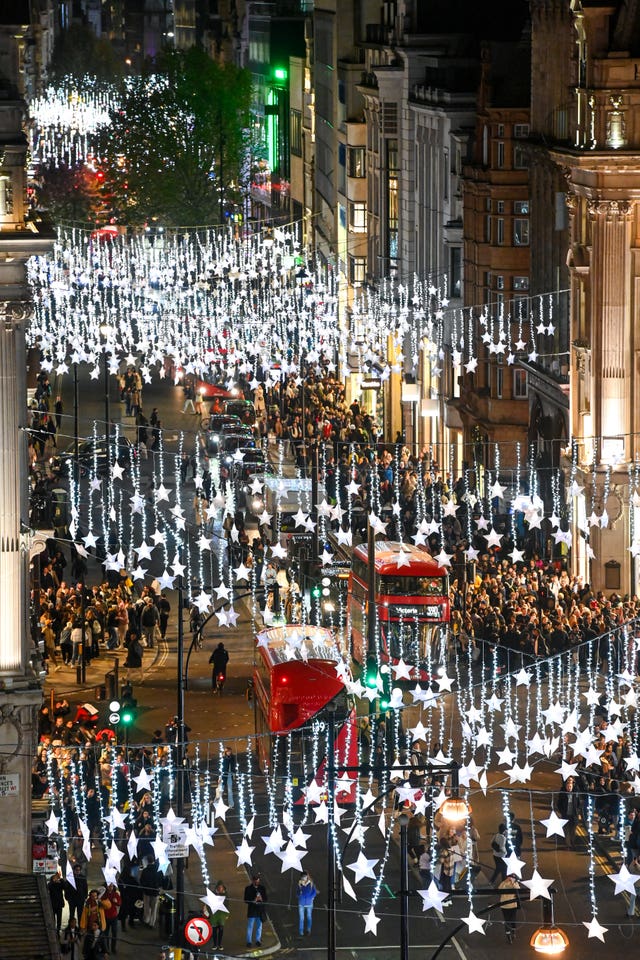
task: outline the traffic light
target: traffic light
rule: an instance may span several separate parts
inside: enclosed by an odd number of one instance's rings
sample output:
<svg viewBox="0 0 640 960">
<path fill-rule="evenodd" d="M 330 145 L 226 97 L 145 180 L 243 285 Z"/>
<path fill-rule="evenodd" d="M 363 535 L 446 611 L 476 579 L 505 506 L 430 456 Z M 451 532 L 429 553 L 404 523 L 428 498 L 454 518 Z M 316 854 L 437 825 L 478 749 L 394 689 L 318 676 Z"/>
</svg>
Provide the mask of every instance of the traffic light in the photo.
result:
<svg viewBox="0 0 640 960">
<path fill-rule="evenodd" d="M 365 665 L 364 680 L 365 686 L 370 689 L 377 689 L 378 685 L 378 665 L 375 657 L 368 657 Z"/>
<path fill-rule="evenodd" d="M 131 707 L 123 707 L 121 712 L 120 723 L 124 726 L 130 726 L 134 723 L 135 719 L 135 710 Z"/>
<path fill-rule="evenodd" d="M 320 600 L 322 593 L 322 589 L 321 584 L 316 582 L 312 584 L 310 591 L 311 598 L 314 600 Z"/>
<path fill-rule="evenodd" d="M 137 701 L 133 694 L 133 688 L 128 683 L 123 686 L 121 696 L 120 723 L 125 728 L 131 727 L 135 723 L 137 712 Z"/>
<path fill-rule="evenodd" d="M 382 690 L 380 698 L 380 708 L 383 712 L 389 710 L 391 706 L 392 680 L 391 670 L 388 664 L 384 664 L 381 668 Z"/>
</svg>

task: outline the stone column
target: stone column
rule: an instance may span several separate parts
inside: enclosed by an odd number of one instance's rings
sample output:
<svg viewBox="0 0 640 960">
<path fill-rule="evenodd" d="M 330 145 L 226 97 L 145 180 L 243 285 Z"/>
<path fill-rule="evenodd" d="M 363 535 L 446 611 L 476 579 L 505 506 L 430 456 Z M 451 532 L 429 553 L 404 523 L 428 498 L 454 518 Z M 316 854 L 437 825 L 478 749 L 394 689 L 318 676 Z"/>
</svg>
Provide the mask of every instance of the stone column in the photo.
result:
<svg viewBox="0 0 640 960">
<path fill-rule="evenodd" d="M 601 377 L 598 386 L 599 394 L 595 399 L 594 435 L 602 437 L 601 458 L 608 459 L 615 456 L 622 460 L 629 459 L 629 395 L 628 356 L 630 340 L 629 291 L 629 226 L 633 208 L 627 201 L 592 200 L 587 207 L 592 221 L 592 330 L 594 337 L 594 364 L 600 367 Z"/>
<path fill-rule="evenodd" d="M 21 429 L 21 411 L 25 404 L 24 373 L 24 335 L 22 323 L 27 315 L 27 304 L 0 300 L 0 583 L 2 587 L 2 615 L 0 623 L 0 679 L 7 674 L 24 674 L 27 655 L 23 638 L 26 622 L 25 598 L 26 594 L 24 547 L 21 541 L 21 521 L 28 518 L 21 516 L 21 489 L 23 482 L 21 475 L 21 455 L 25 442 L 25 436 Z"/>
</svg>

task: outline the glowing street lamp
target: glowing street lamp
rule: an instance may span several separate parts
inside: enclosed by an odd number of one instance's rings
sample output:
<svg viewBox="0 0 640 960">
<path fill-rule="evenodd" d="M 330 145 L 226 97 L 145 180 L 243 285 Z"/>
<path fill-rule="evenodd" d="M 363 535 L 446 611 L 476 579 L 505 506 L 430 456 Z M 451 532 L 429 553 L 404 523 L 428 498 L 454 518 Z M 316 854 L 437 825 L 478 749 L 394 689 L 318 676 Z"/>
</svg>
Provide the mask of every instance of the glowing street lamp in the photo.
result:
<svg viewBox="0 0 640 960">
<path fill-rule="evenodd" d="M 459 796 L 459 765 L 454 762 L 449 767 L 451 774 L 451 796 L 446 799 L 442 804 L 440 808 L 441 816 L 448 822 L 455 825 L 466 821 L 470 811 L 467 801 Z"/>
<path fill-rule="evenodd" d="M 569 943 L 568 937 L 564 931 L 555 924 L 554 916 L 553 895 L 549 900 L 543 899 L 543 923 L 533 934 L 530 940 L 530 945 L 536 953 L 548 956 L 557 956 L 563 954 Z"/>
</svg>

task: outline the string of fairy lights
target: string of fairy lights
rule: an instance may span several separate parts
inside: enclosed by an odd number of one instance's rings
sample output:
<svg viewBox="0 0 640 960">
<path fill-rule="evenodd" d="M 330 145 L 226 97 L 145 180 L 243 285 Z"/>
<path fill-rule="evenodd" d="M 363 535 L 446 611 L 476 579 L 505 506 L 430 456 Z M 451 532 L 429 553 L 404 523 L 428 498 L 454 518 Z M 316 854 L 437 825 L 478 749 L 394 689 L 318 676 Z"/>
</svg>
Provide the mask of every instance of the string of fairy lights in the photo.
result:
<svg viewBox="0 0 640 960">
<path fill-rule="evenodd" d="M 95 381 L 105 358 L 111 377 L 125 364 L 138 366 L 144 384 L 175 366 L 182 374 L 206 377 L 232 389 L 242 376 L 252 389 L 278 386 L 290 375 L 300 382 L 307 372 L 388 379 L 394 373 L 416 373 L 423 362 L 431 391 L 440 391 L 446 349 L 451 354 L 455 375 L 475 373 L 484 354 L 500 356 L 509 367 L 519 358 L 535 362 L 553 353 L 557 318 L 564 306 L 566 292 L 521 299 L 510 315 L 502 305 L 452 311 L 445 290 L 426 278 L 382 281 L 376 289 L 361 289 L 346 317 L 339 316 L 338 274 L 301 245 L 295 224 L 238 237 L 230 229 L 148 232 L 60 229 L 52 254 L 31 259 L 28 272 L 36 306 L 27 336 L 43 355 L 43 370 L 65 376 L 73 365 L 87 365 Z M 489 776 L 508 777 L 511 789 L 500 793 L 506 823 L 515 798 L 534 796 L 536 768 L 549 763 L 563 737 L 575 737 L 574 752 L 591 765 L 599 763 L 596 704 L 605 705 L 615 730 L 637 740 L 636 696 L 630 683 L 639 644 L 634 623 L 608 643 L 606 675 L 600 673 L 602 638 L 552 658 L 545 677 L 539 662 L 532 673 L 523 668 L 503 674 L 496 656 L 481 666 L 480 684 L 472 682 L 472 648 L 456 659 L 452 679 L 437 669 L 446 662 L 445 644 L 424 643 L 428 677 L 407 694 L 396 684 L 385 717 L 373 711 L 372 740 L 385 721 L 378 791 L 389 798 L 376 822 L 383 839 L 382 856 L 367 857 L 366 822 L 373 777 L 352 777 L 353 812 L 344 813 L 338 797 L 327 797 L 327 770 L 316 783 L 321 759 L 326 753 L 326 726 L 315 723 L 304 768 L 303 826 L 329 832 L 347 892 L 362 906 L 366 929 L 375 934 L 375 910 L 384 884 L 395 826 L 393 804 L 419 805 L 403 776 L 393 788 L 387 769 L 402 762 L 402 719 L 411 717 L 413 747 L 438 745 L 437 756 L 445 766 L 459 750 L 462 797 L 490 788 Z M 217 619 L 231 630 L 238 622 L 232 596 L 249 581 L 255 618 L 257 585 L 227 555 L 222 522 L 236 511 L 233 492 L 217 496 L 205 518 L 184 514 L 180 462 L 188 440 L 180 433 L 177 456 L 166 452 L 162 436 L 154 457 L 153 488 L 148 490 L 133 452 L 107 485 L 100 476 L 96 449 L 101 430 L 96 423 L 90 482 L 70 480 L 71 539 L 80 553 L 107 544 L 105 569 L 134 565 L 133 580 L 149 579 L 152 553 L 162 568 L 159 585 L 172 586 L 185 557 L 187 596 L 203 614 L 211 611 L 213 591 L 225 601 Z M 514 565 L 522 561 L 523 534 L 539 528 L 544 511 L 533 452 L 516 449 L 515 481 L 508 491 L 500 483 L 501 449 L 495 444 L 492 471 L 480 490 L 478 453 L 463 476 L 463 496 L 439 489 L 434 469 L 420 464 L 415 529 L 406 534 L 394 520 L 399 542 L 438 535 L 440 564 L 450 566 L 446 526 L 466 504 L 467 560 L 504 542 L 495 525 L 497 499 L 510 518 Z M 277 739 L 272 753 L 259 735 L 240 746 L 236 804 L 243 835 L 237 849 L 239 863 L 252 863 L 257 784 L 262 777 L 269 803 L 265 855 L 279 856 L 283 868 L 300 872 L 307 849 L 303 828 L 294 828 L 294 735 Z M 98 88 L 79 96 L 66 84 L 32 104 L 32 156 L 40 164 L 71 165 L 91 160 L 98 132 L 116 103 L 113 91 Z M 105 880 L 120 867 L 112 842 L 116 831 L 132 827 L 119 808 L 149 791 L 155 824 L 174 826 L 175 769 L 172 751 L 153 748 L 141 782 L 115 745 L 102 760 L 109 776 L 96 775 L 102 841 L 108 853 Z M 557 470 L 552 475 L 554 535 L 570 547 L 575 516 L 591 557 L 590 528 L 606 525 L 612 471 L 597 472 L 595 440 L 589 492 L 578 487 L 579 448 L 572 442 L 567 492 Z M 213 843 L 214 821 L 224 821 L 228 807 L 213 792 L 212 769 L 221 777 L 224 744 L 197 744 L 195 751 L 196 784 L 186 837 L 199 854 L 204 888 L 211 882 L 203 846 Z M 53 788 L 48 831 L 69 842 L 66 818 L 55 811 L 65 787 L 56 747 L 47 750 L 46 775 Z M 349 627 L 343 607 L 336 622 L 335 659 L 352 698 L 364 693 L 345 665 Z M 353 493 L 338 514 L 318 513 L 319 540 L 325 543 L 336 524 L 347 541 L 354 531 Z M 588 936 L 603 939 L 603 928 L 596 924 L 594 831 L 588 830 L 590 910 Z M 542 896 L 536 835 L 541 837 L 531 798 L 531 896 Z M 423 647 L 418 619 L 404 617 L 400 629 L 414 655 Z M 396 447 L 391 517 L 401 511 L 400 452 Z M 640 462 L 629 466 L 629 502 L 640 506 Z M 470 914 L 473 918 L 472 845 L 469 834 L 464 851 Z M 361 851 L 354 865 L 345 862 L 341 832 L 353 835 Z M 441 806 L 443 777 L 424 795 L 421 812 Z M 374 472 L 370 504 L 372 517 L 382 525 L 383 504 Z M 277 559 L 281 519 L 277 498 L 269 557 Z M 640 552 L 635 510 L 629 510 L 631 551 Z M 433 872 L 438 863 L 437 834 L 432 830 L 429 851 Z M 315 507 L 303 493 L 299 505 L 306 525 Z M 375 646 L 379 671 L 384 669 L 380 628 L 376 625 Z M 196 443 L 194 480 L 203 482 L 204 465 Z M 73 776 L 73 801 L 86 820 L 83 797 Z M 164 867 L 168 845 L 158 837 L 153 848 Z M 586 667 L 588 700 L 576 669 L 576 662 Z M 454 452 L 452 444 L 440 459 L 453 472 Z M 284 445 L 276 453 L 278 475 L 284 476 Z M 357 456 L 352 444 L 348 458 L 354 480 Z M 628 768 L 637 774 L 640 760 L 632 750 Z M 259 770 L 253 759 L 254 751 L 269 758 Z M 624 822 L 627 800 L 622 797 L 618 823 Z M 354 873 L 355 890 L 343 867 Z M 346 751 L 355 731 L 346 731 Z"/>
</svg>

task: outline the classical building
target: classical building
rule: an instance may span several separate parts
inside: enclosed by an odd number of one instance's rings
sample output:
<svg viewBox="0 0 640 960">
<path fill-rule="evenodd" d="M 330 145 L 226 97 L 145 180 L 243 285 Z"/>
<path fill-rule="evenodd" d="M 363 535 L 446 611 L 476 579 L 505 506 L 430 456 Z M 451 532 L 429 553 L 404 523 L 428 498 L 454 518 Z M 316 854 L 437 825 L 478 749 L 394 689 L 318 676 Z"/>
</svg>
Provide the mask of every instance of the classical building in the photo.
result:
<svg viewBox="0 0 640 960">
<path fill-rule="evenodd" d="M 18 28 L 30 20 L 27 0 L 21 12 L 16 4 L 0 7 L 0 581 L 2 592 L 2 616 L 0 630 L 0 830 L 4 868 L 24 873 L 31 871 L 31 762 L 36 742 L 36 717 L 43 698 L 28 626 L 28 566 L 30 547 L 28 520 L 26 452 L 26 390 L 25 327 L 30 311 L 30 296 L 26 276 L 26 261 L 33 255 L 49 251 L 54 237 L 29 218 L 26 203 L 26 168 L 27 142 L 23 130 L 25 33 Z"/>
<path fill-rule="evenodd" d="M 569 29 L 573 49 L 566 144 L 557 144 L 549 154 L 567 180 L 569 216 L 568 258 L 571 292 L 570 426 L 574 452 L 566 467 L 576 475 L 572 489 L 573 559 L 577 569 L 597 587 L 637 592 L 640 578 L 636 558 L 640 530 L 637 513 L 637 465 L 640 452 L 638 413 L 640 407 L 638 299 L 640 288 L 639 240 L 640 236 L 640 18 L 634 4 L 571 0 Z"/>
</svg>

